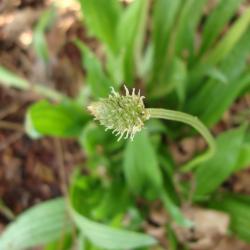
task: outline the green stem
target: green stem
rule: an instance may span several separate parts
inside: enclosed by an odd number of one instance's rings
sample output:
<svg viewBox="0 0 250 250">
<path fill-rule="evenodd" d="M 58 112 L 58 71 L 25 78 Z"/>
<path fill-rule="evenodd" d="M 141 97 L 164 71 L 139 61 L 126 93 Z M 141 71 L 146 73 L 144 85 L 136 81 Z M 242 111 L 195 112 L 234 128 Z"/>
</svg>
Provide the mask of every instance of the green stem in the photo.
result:
<svg viewBox="0 0 250 250">
<path fill-rule="evenodd" d="M 173 203 L 173 202 L 170 197 L 166 193 L 162 192 L 160 196 L 164 206 L 167 210 L 171 216 L 175 221 L 178 225 L 180 225 L 184 227 L 191 228 L 189 227 L 193 226 L 193 222 L 185 217 L 182 213 L 179 207 Z"/>
<path fill-rule="evenodd" d="M 5 68 L 0 66 L 0 86 L 1 84 L 8 87 L 13 87 L 22 90 L 33 91 L 38 94 L 45 97 L 58 102 L 62 101 L 67 98 L 66 96 L 53 89 L 52 89 L 45 85 L 39 84 L 32 84 L 25 79 L 17 75 Z"/>
<path fill-rule="evenodd" d="M 216 145 L 214 138 L 204 124 L 196 117 L 182 112 L 165 109 L 151 108 L 147 109 L 150 115 L 150 118 L 158 118 L 175 121 L 181 122 L 189 125 L 196 129 L 204 138 L 205 139 L 209 146 L 209 150 L 208 151 L 192 160 L 183 166 L 182 170 L 186 172 L 187 171 L 189 171 L 195 167 L 200 163 L 207 160 L 208 159 L 215 153 Z"/>
<path fill-rule="evenodd" d="M 32 90 L 36 93 L 40 95 L 50 99 L 56 101 L 60 102 L 66 99 L 67 99 L 67 97 L 55 90 L 43 85 L 39 84 L 35 84 L 31 86 L 30 85 L 30 90 Z"/>
</svg>

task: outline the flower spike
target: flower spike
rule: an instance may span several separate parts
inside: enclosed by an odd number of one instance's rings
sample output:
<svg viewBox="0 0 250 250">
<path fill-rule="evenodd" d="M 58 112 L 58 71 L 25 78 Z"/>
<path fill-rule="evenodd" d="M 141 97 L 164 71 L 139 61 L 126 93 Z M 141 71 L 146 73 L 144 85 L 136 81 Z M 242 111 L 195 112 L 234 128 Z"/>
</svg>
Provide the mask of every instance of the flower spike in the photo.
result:
<svg viewBox="0 0 250 250">
<path fill-rule="evenodd" d="M 88 109 L 95 118 L 97 120 L 99 120 L 100 124 L 106 127 L 105 130 L 109 129 L 113 129 L 113 133 L 117 136 L 119 136 L 118 141 L 125 135 L 125 139 L 129 138 L 132 140 L 137 132 L 141 131 L 144 126 L 144 122 L 149 119 L 150 115 L 144 105 L 143 99 L 144 97 L 140 95 L 140 90 L 137 95 L 134 88 L 132 91 L 132 94 L 130 94 L 128 89 L 124 84 L 125 95 L 121 95 L 115 91 L 113 87 L 111 89 L 111 93 L 108 98 L 101 99 L 100 101 L 92 103 L 88 108 Z"/>
</svg>

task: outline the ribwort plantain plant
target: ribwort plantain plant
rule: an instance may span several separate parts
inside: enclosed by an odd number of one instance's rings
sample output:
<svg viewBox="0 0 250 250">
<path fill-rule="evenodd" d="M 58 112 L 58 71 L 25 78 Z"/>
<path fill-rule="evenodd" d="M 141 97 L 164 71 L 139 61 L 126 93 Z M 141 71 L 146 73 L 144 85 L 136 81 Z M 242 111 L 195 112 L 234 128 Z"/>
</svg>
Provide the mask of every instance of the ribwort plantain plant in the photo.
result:
<svg viewBox="0 0 250 250">
<path fill-rule="evenodd" d="M 185 171 L 190 170 L 198 164 L 210 158 L 215 152 L 216 145 L 212 135 L 203 123 L 196 117 L 183 112 L 166 109 L 154 108 L 146 108 L 143 101 L 145 97 L 140 95 L 140 89 L 136 95 L 135 88 L 133 88 L 131 95 L 128 89 L 124 84 L 125 91 L 125 95 L 122 95 L 115 91 L 113 87 L 111 87 L 111 93 L 107 98 L 103 98 L 99 101 L 95 102 L 88 106 L 88 109 L 95 118 L 95 120 L 99 121 L 101 125 L 105 126 L 107 130 L 111 129 L 116 136 L 119 136 L 118 141 L 125 135 L 125 139 L 129 138 L 133 140 L 136 133 L 141 131 L 144 127 L 145 121 L 151 118 L 157 118 L 180 122 L 190 125 L 198 131 L 205 139 L 209 146 L 209 150 L 202 155 L 192 160 L 182 168 Z"/>
<path fill-rule="evenodd" d="M 250 200 L 249 195 L 238 194 L 226 185 L 230 176 L 250 165 L 250 134 L 243 122 L 237 123 L 238 127 L 220 133 L 216 139 L 216 152 L 214 140 L 208 129 L 216 125 L 234 102 L 250 90 L 249 56 L 250 52 L 250 8 L 241 0 L 219 0 L 211 10 L 210 0 L 135 0 L 125 5 L 120 0 L 78 0 L 81 6 L 86 38 L 79 32 L 78 39 L 73 41 L 81 54 L 83 70 L 79 72 L 84 83 L 73 99 L 51 89 L 45 84 L 32 84 L 0 66 L 0 81 L 6 86 L 26 90 L 32 90 L 53 103 L 43 100 L 31 105 L 27 111 L 26 120 L 26 133 L 33 138 L 47 136 L 77 139 L 84 152 L 85 159 L 71 176 L 69 199 L 69 206 L 61 199 L 43 204 L 26 212 L 0 235 L 0 250 L 20 250 L 43 244 L 47 250 L 62 245 L 62 232 L 68 235 L 70 244 L 63 249 L 70 250 L 76 246 L 89 250 L 97 249 L 150 249 L 153 244 L 158 249 L 182 249 L 183 243 L 177 236 L 173 223 L 187 227 L 195 226 L 195 232 L 199 227 L 199 222 L 189 221 L 184 208 L 200 207 L 222 211 L 230 217 L 230 232 L 246 242 L 250 242 Z M 172 121 L 186 124 L 198 130 L 210 147 L 204 154 L 198 155 L 180 169 L 191 172 L 187 175 L 180 174 L 176 159 L 182 160 L 182 151 L 176 156 L 162 139 L 167 138 L 175 148 L 188 134 Z M 51 22 L 55 17 L 53 9 L 43 14 L 35 29 L 32 43 L 39 60 L 49 68 L 53 63 L 55 57 L 47 45 L 46 33 L 56 22 Z M 160 229 L 168 229 L 164 236 L 169 245 L 162 248 L 157 240 L 143 231 L 154 211 L 155 204 L 162 206 L 168 215 L 167 222 L 160 222 Z M 112 130 L 119 141 L 95 123 L 85 109 L 90 100 L 95 100 L 88 109 L 107 130 Z M 123 81 L 132 90 L 132 94 L 126 87 L 124 96 L 117 92 Z M 143 96 L 132 88 L 138 84 L 145 90 L 146 104 Z M 70 214 L 75 228 L 64 226 L 68 224 L 68 214 Z M 194 248 L 195 242 L 190 238 L 191 242 L 184 242 L 187 247 Z M 207 242 L 206 236 L 195 243 Z M 99 41 L 93 43 L 92 37 Z M 167 120 L 171 122 L 163 122 L 159 119 Z M 120 140 L 128 137 L 128 141 Z"/>
</svg>

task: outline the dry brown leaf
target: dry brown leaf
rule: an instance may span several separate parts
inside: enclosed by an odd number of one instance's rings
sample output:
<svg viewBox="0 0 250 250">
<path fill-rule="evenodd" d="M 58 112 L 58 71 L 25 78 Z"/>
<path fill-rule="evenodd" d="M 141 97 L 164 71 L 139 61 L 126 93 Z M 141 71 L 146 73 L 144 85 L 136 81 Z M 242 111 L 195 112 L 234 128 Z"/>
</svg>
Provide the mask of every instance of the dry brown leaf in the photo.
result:
<svg viewBox="0 0 250 250">
<path fill-rule="evenodd" d="M 250 250 L 250 245 L 243 242 L 238 239 L 237 239 L 233 237 L 224 237 L 215 248 L 211 249 L 212 250 Z"/>
<path fill-rule="evenodd" d="M 196 153 L 203 151 L 206 147 L 205 141 L 200 137 L 188 137 L 190 138 L 185 138 L 180 141 L 181 142 L 175 143 L 171 143 L 170 146 L 171 155 L 172 155 L 174 160 L 178 165 L 186 162 L 192 158 Z"/>
<path fill-rule="evenodd" d="M 30 29 L 35 22 L 39 17 L 41 12 L 38 10 L 31 9 L 27 8 L 28 9 L 20 10 L 14 14 L 13 15 L 11 19 L 13 19 L 7 23 L 6 24 L 3 28 L 3 30 L 2 32 L 5 39 L 8 40 L 15 41 L 22 33 L 28 29 Z"/>
<path fill-rule="evenodd" d="M 239 193 L 250 194 L 250 167 L 237 173 L 233 175 L 229 181 L 230 185 L 231 186 L 233 191 Z"/>
<path fill-rule="evenodd" d="M 205 209 L 196 207 L 183 208 L 183 212 L 184 216 L 194 222 L 194 226 L 190 228 L 184 228 L 179 226 L 175 224 L 173 226 L 178 239 L 184 244 L 188 246 L 191 250 L 208 250 L 212 249 L 216 246 L 223 236 L 225 236 L 227 233 L 229 222 L 229 217 L 227 214 L 213 210 Z"/>
</svg>

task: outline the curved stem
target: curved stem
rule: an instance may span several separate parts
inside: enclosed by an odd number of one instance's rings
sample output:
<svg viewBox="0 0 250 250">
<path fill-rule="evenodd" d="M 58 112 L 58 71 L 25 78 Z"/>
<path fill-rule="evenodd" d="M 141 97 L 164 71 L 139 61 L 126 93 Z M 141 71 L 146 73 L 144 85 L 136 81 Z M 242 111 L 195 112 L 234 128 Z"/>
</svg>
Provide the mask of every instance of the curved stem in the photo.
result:
<svg viewBox="0 0 250 250">
<path fill-rule="evenodd" d="M 209 149 L 208 151 L 192 160 L 183 166 L 182 170 L 184 171 L 188 171 L 192 169 L 197 165 L 202 162 L 207 160 L 208 159 L 214 154 L 216 147 L 215 141 L 213 137 L 209 131 L 203 123 L 196 117 L 182 112 L 165 109 L 151 108 L 147 109 L 150 115 L 150 118 L 158 118 L 175 121 L 181 122 L 189 125 L 196 129 L 204 138 L 208 144 L 209 145 Z"/>
</svg>

